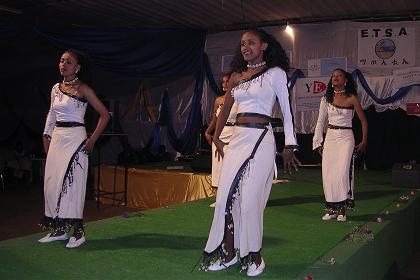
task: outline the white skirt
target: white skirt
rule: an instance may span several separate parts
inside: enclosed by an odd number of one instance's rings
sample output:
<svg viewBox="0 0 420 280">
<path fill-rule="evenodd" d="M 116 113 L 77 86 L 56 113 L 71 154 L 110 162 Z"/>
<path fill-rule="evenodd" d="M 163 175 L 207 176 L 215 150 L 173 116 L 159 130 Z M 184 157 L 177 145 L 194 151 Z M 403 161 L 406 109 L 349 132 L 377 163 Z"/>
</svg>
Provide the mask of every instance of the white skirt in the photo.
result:
<svg viewBox="0 0 420 280">
<path fill-rule="evenodd" d="M 240 250 L 240 257 L 244 257 L 253 252 L 258 252 L 262 249 L 263 226 L 263 214 L 271 189 L 276 167 L 275 164 L 275 142 L 271 126 L 258 147 L 254 156 L 245 167 L 244 172 L 238 185 L 233 184 L 234 179 L 241 167 L 251 154 L 260 136 L 264 130 L 260 129 L 236 126 L 230 142 L 226 147 L 225 155 L 223 161 L 217 195 L 214 216 L 205 251 L 207 255 L 211 255 L 220 249 L 224 238 L 225 222 L 225 215 L 227 210 L 228 200 L 233 202 L 231 210 L 234 223 L 234 247 Z M 232 188 L 236 188 L 236 193 Z"/>
<path fill-rule="evenodd" d="M 354 174 L 353 153 L 355 145 L 353 133 L 351 129 L 328 129 L 324 143 L 322 159 L 322 168 L 323 188 L 326 202 L 329 203 L 343 202 L 349 199 L 354 199 Z"/>
<path fill-rule="evenodd" d="M 55 127 L 52 136 L 46 161 L 44 183 L 45 211 L 45 216 L 49 218 L 69 219 L 82 219 L 85 199 L 87 175 L 88 175 L 88 156 L 82 150 L 83 143 L 86 138 L 86 132 L 84 127 Z"/>
</svg>

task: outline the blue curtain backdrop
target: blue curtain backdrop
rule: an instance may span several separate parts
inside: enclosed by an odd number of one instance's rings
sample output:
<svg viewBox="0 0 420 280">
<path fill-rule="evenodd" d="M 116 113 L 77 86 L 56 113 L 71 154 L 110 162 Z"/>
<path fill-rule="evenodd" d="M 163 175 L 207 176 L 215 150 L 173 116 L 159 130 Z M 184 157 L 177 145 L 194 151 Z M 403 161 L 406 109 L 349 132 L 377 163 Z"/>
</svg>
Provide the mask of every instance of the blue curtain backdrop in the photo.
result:
<svg viewBox="0 0 420 280">
<path fill-rule="evenodd" d="M 114 72 L 131 76 L 149 78 L 173 76 L 180 76 L 193 73 L 199 70 L 203 54 L 206 35 L 206 31 L 200 30 L 158 29 L 112 29 L 108 30 L 85 28 L 66 28 L 65 32 L 60 28 L 37 27 L 36 31 L 50 42 L 62 49 L 75 48 L 88 54 L 94 63 Z"/>
</svg>

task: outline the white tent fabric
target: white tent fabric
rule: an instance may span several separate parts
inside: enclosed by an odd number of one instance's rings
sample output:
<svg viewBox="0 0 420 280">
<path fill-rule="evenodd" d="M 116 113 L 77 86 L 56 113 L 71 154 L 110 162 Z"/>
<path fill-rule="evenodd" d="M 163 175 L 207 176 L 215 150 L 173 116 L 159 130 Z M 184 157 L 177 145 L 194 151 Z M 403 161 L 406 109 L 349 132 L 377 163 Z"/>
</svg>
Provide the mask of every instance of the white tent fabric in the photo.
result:
<svg viewBox="0 0 420 280">
<path fill-rule="evenodd" d="M 282 45 L 290 56 L 292 70 L 299 69 L 306 73 L 309 59 L 337 57 L 347 57 L 347 70 L 351 72 L 358 67 L 358 48 L 357 33 L 359 29 L 368 28 L 395 28 L 403 25 L 414 29 L 416 49 L 415 60 L 415 66 L 420 66 L 420 22 L 385 22 L 365 23 L 349 21 L 339 21 L 326 23 L 293 25 L 294 39 L 284 32 L 285 26 L 263 28 L 268 32 L 272 34 Z M 240 37 L 243 31 L 234 31 L 212 34 L 207 37 L 206 50 L 210 60 L 213 73 L 217 80 L 222 76 L 222 56 L 233 55 L 239 44 Z M 385 69 L 363 68 L 361 70 L 376 97 L 385 98 L 392 96 L 395 92 L 390 84 L 392 69 Z M 375 106 L 376 111 L 381 112 L 388 109 L 400 108 L 406 110 L 406 102 L 420 102 L 420 87 L 413 87 L 404 98 L 391 104 L 383 105 L 377 104 L 358 84 L 359 98 L 363 107 Z M 318 112 L 295 112 L 296 133 L 313 133 Z M 292 107 L 296 107 L 294 101 L 292 95 Z"/>
</svg>

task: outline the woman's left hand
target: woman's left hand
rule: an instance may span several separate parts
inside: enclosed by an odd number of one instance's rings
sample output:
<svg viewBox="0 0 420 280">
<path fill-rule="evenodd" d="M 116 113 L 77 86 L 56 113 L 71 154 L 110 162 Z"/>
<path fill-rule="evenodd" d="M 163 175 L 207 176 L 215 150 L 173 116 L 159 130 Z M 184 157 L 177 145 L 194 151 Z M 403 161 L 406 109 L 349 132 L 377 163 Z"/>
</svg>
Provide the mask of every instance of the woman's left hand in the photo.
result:
<svg viewBox="0 0 420 280">
<path fill-rule="evenodd" d="M 357 146 L 356 144 L 355 149 L 358 155 L 364 154 L 366 147 L 366 142 L 362 142 L 364 141 L 360 142 Z"/>
<path fill-rule="evenodd" d="M 83 151 L 87 154 L 88 154 L 92 153 L 95 143 L 94 139 L 88 138 L 85 143 L 84 148 L 83 146 Z"/>
</svg>

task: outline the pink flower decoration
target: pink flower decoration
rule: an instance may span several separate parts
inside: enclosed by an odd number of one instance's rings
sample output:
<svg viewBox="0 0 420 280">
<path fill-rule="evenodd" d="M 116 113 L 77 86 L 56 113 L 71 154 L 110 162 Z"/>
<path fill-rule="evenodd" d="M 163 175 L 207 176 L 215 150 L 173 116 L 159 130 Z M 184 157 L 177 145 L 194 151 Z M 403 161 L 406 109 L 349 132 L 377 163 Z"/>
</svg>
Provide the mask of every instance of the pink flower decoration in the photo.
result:
<svg viewBox="0 0 420 280">
<path fill-rule="evenodd" d="M 379 223 L 382 223 L 383 221 L 384 220 L 380 217 L 377 217 L 376 221 Z"/>
</svg>

